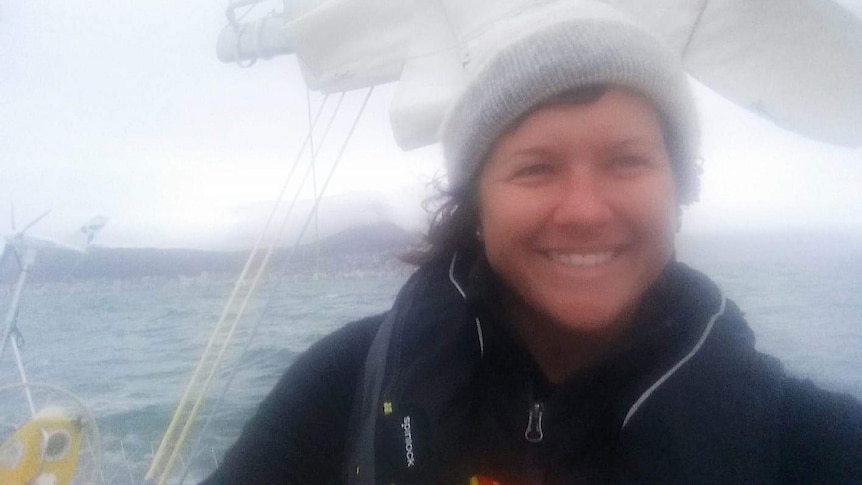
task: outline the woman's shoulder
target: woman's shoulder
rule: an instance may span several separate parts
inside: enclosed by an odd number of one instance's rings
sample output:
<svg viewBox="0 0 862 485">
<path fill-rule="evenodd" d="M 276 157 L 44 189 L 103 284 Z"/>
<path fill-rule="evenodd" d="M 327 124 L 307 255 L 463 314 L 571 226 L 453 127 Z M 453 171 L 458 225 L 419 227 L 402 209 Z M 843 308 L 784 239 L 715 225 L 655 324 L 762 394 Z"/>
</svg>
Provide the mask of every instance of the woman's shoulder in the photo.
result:
<svg viewBox="0 0 862 485">
<path fill-rule="evenodd" d="M 384 313 L 349 322 L 342 327 L 322 338 L 312 345 L 297 360 L 291 368 L 309 366 L 320 369 L 328 369 L 345 366 L 353 367 L 364 360 L 370 346 L 384 318 Z"/>
<path fill-rule="evenodd" d="M 263 401 L 255 414 L 247 423 L 241 436 L 226 454 L 217 471 L 204 483 L 208 485 L 242 483 L 340 483 L 347 426 L 357 383 L 369 348 L 384 315 L 377 315 L 349 323 L 315 343 L 288 368 L 275 387 Z"/>
<path fill-rule="evenodd" d="M 351 322 L 319 340 L 308 348 L 285 372 L 268 399 L 277 399 L 284 391 L 285 399 L 314 396 L 324 397 L 327 402 L 339 401 L 338 397 L 349 406 L 369 349 L 385 314 L 380 314 Z"/>
<path fill-rule="evenodd" d="M 315 406 L 325 406 L 332 411 L 339 410 L 339 414 L 350 407 L 358 379 L 371 343 L 383 319 L 383 315 L 376 315 L 349 323 L 314 343 L 286 370 L 275 387 L 261 405 L 260 412 L 266 412 L 271 409 L 273 413 L 284 414 L 284 410 L 296 407 L 303 407 L 313 402 Z"/>
<path fill-rule="evenodd" d="M 862 402 L 850 395 L 822 389 L 810 381 L 787 377 L 783 384 L 781 415 L 782 443 L 782 460 L 786 481 L 794 483 L 862 483 Z"/>
</svg>

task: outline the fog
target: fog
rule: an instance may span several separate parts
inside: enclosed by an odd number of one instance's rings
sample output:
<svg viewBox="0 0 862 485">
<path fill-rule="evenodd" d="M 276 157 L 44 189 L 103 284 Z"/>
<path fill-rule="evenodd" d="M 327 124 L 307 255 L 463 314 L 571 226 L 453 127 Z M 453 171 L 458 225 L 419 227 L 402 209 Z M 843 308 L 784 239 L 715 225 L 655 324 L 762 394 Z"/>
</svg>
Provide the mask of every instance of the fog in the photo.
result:
<svg viewBox="0 0 862 485">
<path fill-rule="evenodd" d="M 261 61 L 247 69 L 217 61 L 214 44 L 225 21 L 223 5 L 206 1 L 95 2 L 10 0 L 0 6 L 0 232 L 11 231 L 9 206 L 13 204 L 18 227 L 50 208 L 53 212 L 33 230 L 54 238 L 72 230 L 96 213 L 112 219 L 97 241 L 101 245 L 218 248 L 243 246 L 261 227 L 304 138 L 308 124 L 307 92 L 293 56 Z M 850 229 L 862 228 L 862 151 L 825 145 L 783 130 L 726 101 L 700 85 L 696 90 L 704 124 L 702 199 L 685 213 L 683 230 L 691 233 Z M 389 128 L 387 106 L 394 92 L 392 85 L 377 88 L 328 187 L 319 224 L 331 232 L 348 222 L 390 220 L 412 229 L 420 229 L 426 220 L 419 206 L 431 178 L 442 175 L 439 149 L 433 146 L 404 154 L 396 147 Z M 365 93 L 350 92 L 331 138 L 332 153 L 322 153 L 315 178 L 320 187 Z M 302 191 L 303 207 L 310 207 L 313 190 Z M 322 95 L 310 94 L 312 110 L 322 104 Z M 304 218 L 295 216 L 289 227 L 297 227 Z"/>
</svg>

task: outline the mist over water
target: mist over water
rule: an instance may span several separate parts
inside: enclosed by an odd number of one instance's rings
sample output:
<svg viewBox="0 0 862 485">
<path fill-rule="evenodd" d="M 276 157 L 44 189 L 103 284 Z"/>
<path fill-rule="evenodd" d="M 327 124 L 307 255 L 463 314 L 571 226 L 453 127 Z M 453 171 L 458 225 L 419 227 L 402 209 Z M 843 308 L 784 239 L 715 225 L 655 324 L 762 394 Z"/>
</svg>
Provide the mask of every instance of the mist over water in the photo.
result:
<svg viewBox="0 0 862 485">
<path fill-rule="evenodd" d="M 851 393 L 862 399 L 862 262 L 862 232 L 845 230 L 819 233 L 809 232 L 753 234 L 738 234 L 715 236 L 700 235 L 680 240 L 678 254 L 679 259 L 710 275 L 720 286 L 727 296 L 739 305 L 755 333 L 759 350 L 779 357 L 791 373 L 811 379 L 825 387 Z"/>
<path fill-rule="evenodd" d="M 31 285 L 24 295 L 18 324 L 23 338 L 24 363 L 30 381 L 48 383 L 68 389 L 90 407 L 102 431 L 106 479 L 109 483 L 132 484 L 142 479 L 185 385 L 233 286 L 228 278 L 202 277 L 194 278 L 77 281 Z M 838 232 L 833 233 L 697 235 L 680 237 L 677 258 L 711 276 L 728 296 L 742 308 L 756 335 L 759 350 L 778 356 L 792 374 L 811 379 L 825 387 L 862 397 L 862 302 L 862 233 Z M 227 368 L 238 365 L 236 378 L 204 439 L 199 459 L 194 461 L 188 484 L 205 475 L 239 434 L 244 423 L 287 367 L 313 342 L 351 320 L 387 309 L 408 273 L 355 272 L 349 275 L 325 275 L 321 278 L 299 277 L 277 284 L 271 281 L 262 288 L 236 338 L 238 344 L 227 357 Z M 5 387 L 18 381 L 11 355 L 7 352 L 0 367 L 0 435 L 9 432 L 26 413 L 20 389 Z M 239 346 L 248 338 L 268 299 L 270 304 L 248 353 L 238 361 Z M 8 284 L 0 289 L 4 311 L 11 289 Z M 216 395 L 228 373 L 223 371 L 214 387 Z M 212 397 L 200 416 L 213 414 Z"/>
</svg>

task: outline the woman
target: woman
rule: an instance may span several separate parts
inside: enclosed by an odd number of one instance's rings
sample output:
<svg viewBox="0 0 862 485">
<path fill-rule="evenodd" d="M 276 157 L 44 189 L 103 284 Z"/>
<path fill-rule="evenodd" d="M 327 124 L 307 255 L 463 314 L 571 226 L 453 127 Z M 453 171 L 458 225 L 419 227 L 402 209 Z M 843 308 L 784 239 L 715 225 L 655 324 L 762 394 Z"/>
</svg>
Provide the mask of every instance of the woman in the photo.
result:
<svg viewBox="0 0 862 485">
<path fill-rule="evenodd" d="M 674 235 L 679 225 L 681 207 L 694 201 L 698 192 L 697 124 L 692 97 L 679 61 L 656 40 L 628 23 L 614 19 L 562 17 L 528 30 L 494 49 L 453 104 L 441 133 L 450 182 L 445 200 L 433 221 L 419 269 L 407 282 L 388 313 L 349 324 L 309 349 L 286 373 L 208 483 L 473 483 L 534 484 L 623 482 L 722 483 L 862 482 L 862 406 L 850 398 L 831 394 L 785 376 L 778 362 L 753 350 L 753 336 L 739 311 L 708 278 L 674 260 Z"/>
</svg>

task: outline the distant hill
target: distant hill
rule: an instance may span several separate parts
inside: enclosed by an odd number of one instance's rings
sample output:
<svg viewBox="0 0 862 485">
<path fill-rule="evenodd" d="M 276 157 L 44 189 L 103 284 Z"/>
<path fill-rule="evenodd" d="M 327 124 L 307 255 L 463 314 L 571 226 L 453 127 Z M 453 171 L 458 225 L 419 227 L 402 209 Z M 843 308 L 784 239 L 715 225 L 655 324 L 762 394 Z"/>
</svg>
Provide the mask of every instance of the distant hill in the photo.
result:
<svg viewBox="0 0 862 485">
<path fill-rule="evenodd" d="M 35 267 L 31 270 L 30 279 L 37 282 L 96 278 L 119 279 L 146 277 L 198 276 L 205 273 L 238 275 L 251 251 L 212 251 L 180 249 L 92 247 L 84 258 L 68 251 L 48 250 L 40 252 Z M 277 248 L 270 266 L 273 271 L 282 271 L 293 274 L 330 273 L 346 273 L 371 270 L 378 271 L 396 270 L 404 265 L 397 258 L 418 241 L 418 236 L 390 223 L 380 223 L 371 225 L 353 227 L 322 240 L 317 244 L 309 244 L 293 248 Z M 17 278 L 18 268 L 14 258 L 9 258 L 4 268 L 0 268 L 0 282 L 8 283 Z"/>
</svg>

